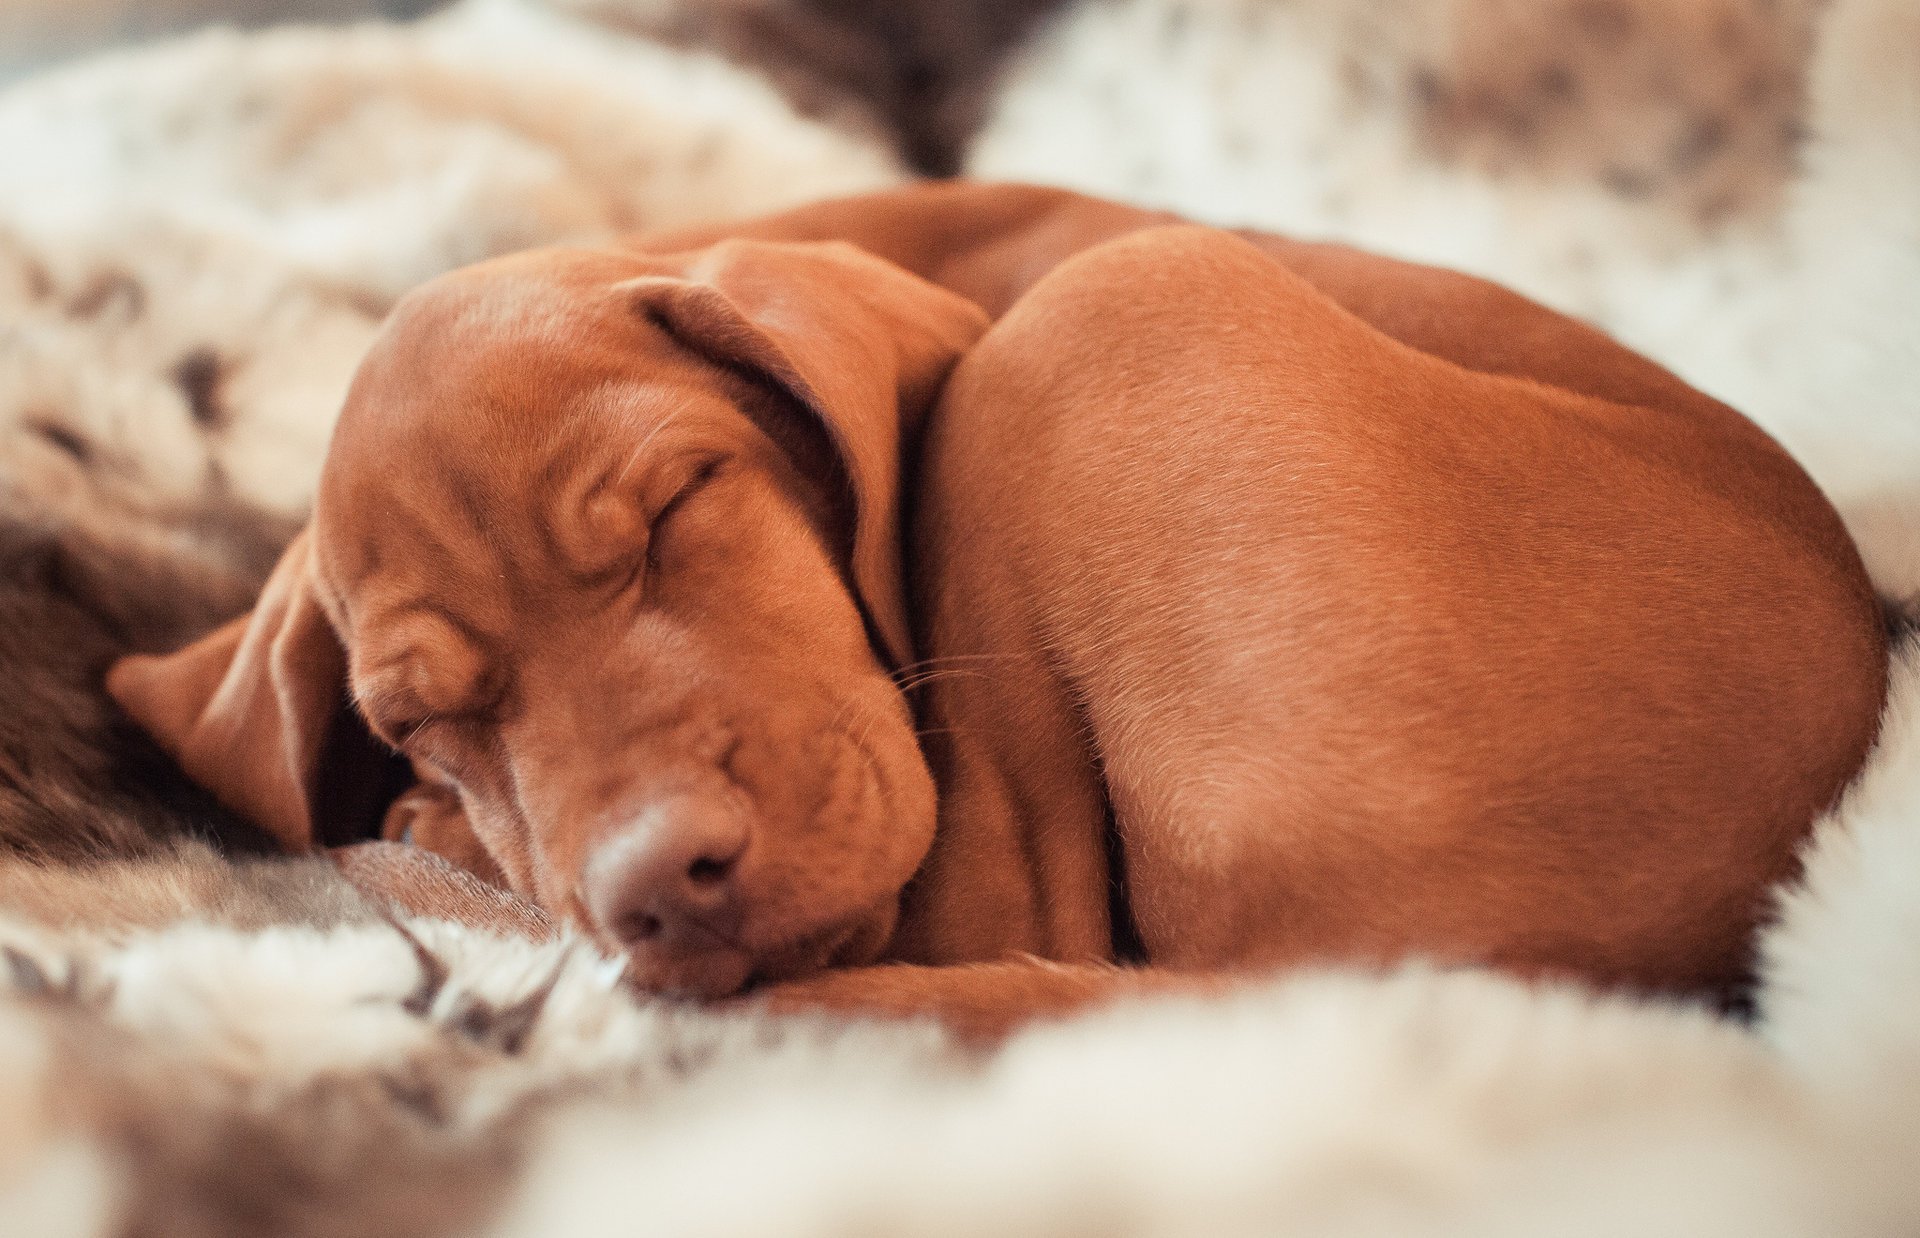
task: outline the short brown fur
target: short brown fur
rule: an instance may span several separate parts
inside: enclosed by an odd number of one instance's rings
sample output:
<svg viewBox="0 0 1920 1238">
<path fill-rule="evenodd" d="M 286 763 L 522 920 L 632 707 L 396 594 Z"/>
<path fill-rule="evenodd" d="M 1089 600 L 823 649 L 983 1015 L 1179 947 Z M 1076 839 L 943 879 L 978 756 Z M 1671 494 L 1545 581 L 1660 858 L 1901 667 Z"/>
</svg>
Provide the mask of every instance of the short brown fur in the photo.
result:
<svg viewBox="0 0 1920 1238">
<path fill-rule="evenodd" d="M 312 843 L 349 690 L 374 734 L 408 754 L 423 787 L 401 800 L 414 835 L 628 952 L 640 985 L 712 997 L 758 982 L 776 1004 L 941 1014 L 979 1035 L 1143 984 L 1111 963 L 1132 949 L 1174 978 L 1332 960 L 1376 964 L 1414 955 L 1652 991 L 1722 992 L 1742 977 L 1768 885 L 1792 873 L 1797 843 L 1866 757 L 1886 687 L 1881 614 L 1840 521 L 1800 468 L 1748 421 L 1596 332 L 1477 279 L 1328 246 L 1182 226 L 1168 217 L 1050 190 L 951 183 L 820 205 L 767 220 L 639 239 L 622 251 L 537 251 L 437 280 L 403 304 L 360 373 L 330 456 L 314 523 L 252 621 L 175 657 L 122 662 L 112 690 L 200 780 L 294 846 Z M 697 936 L 650 938 L 605 914 L 607 856 L 696 827 L 727 849 Z M 207 736 L 244 735 L 276 759 L 239 761 Z"/>
</svg>

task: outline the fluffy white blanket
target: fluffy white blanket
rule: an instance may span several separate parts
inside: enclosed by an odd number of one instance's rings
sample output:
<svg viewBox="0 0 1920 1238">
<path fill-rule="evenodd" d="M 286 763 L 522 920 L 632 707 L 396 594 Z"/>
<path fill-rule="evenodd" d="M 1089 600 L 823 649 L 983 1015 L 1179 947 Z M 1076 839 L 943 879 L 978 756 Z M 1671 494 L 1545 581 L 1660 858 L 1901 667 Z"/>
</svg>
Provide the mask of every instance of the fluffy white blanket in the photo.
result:
<svg viewBox="0 0 1920 1238">
<path fill-rule="evenodd" d="M 1288 975 L 1222 1000 L 1142 1003 L 1029 1033 L 987 1061 L 964 1057 L 929 1029 L 777 1024 L 632 1000 L 583 948 L 498 941 L 427 922 L 404 931 L 357 914 L 255 915 L 228 896 L 209 914 L 191 871 L 151 866 L 126 878 L 200 913 L 109 930 L 0 919 L 0 1233 L 37 1235 L 310 1233 L 665 1234 L 1894 1234 L 1920 1221 L 1920 645 L 1901 647 L 1886 727 L 1870 769 L 1817 833 L 1803 886 L 1783 893 L 1755 1024 L 1462 972 Z M 436 269 L 526 243 L 779 204 L 897 176 L 875 149 L 797 120 L 766 91 L 723 66 L 602 38 L 510 0 L 479 0 L 419 30 L 215 36 L 81 67 L 0 96 L 0 301 L 10 315 L 0 394 L 14 410 L 56 401 L 163 492 L 221 474 L 257 501 L 297 510 L 344 379 L 386 301 Z M 1471 143 L 1435 153 L 1417 115 L 1458 85 L 1364 1 L 1128 0 L 1082 6 L 1017 67 L 973 166 L 1169 202 L 1198 214 L 1330 233 L 1486 271 L 1591 316 L 1764 421 L 1833 492 L 1889 594 L 1920 597 L 1920 17 L 1901 0 L 1832 0 L 1812 46 L 1806 160 L 1714 222 L 1684 193 L 1618 196 L 1605 177 L 1519 177 Z M 181 351 L 203 345 L 231 359 L 224 433 L 201 434 L 170 375 Z M 122 272 L 160 306 L 132 319 L 108 312 Z M 1355 72 L 1412 81 L 1411 96 L 1348 98 Z M 296 862 L 277 868 L 266 902 L 325 883 Z M 83 295 L 49 310 L 49 285 Z"/>
</svg>

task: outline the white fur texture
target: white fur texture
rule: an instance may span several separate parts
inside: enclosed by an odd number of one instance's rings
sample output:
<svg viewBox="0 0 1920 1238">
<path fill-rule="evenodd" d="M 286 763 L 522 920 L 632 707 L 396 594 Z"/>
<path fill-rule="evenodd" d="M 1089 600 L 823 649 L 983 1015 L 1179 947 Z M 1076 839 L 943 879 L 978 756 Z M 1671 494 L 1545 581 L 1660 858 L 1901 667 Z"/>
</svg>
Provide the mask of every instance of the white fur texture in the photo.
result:
<svg viewBox="0 0 1920 1238">
<path fill-rule="evenodd" d="M 75 1056 L 80 1033 L 109 1029 L 143 1057 L 125 1069 L 222 1087 L 220 1105 L 270 1115 L 328 1081 L 432 1071 L 451 1147 L 510 1122 L 534 1122 L 529 1158 L 488 1231 L 495 1237 L 813 1234 L 1887 1235 L 1920 1229 L 1920 672 L 1920 646 L 1900 649 L 1887 725 L 1869 771 L 1819 830 L 1802 886 L 1785 894 L 1751 1032 L 1699 1010 L 1641 1005 L 1463 972 L 1293 975 L 1220 1000 L 1146 1002 L 1028 1033 L 985 1063 L 961 1057 L 928 1029 L 774 1025 L 632 1001 L 576 946 L 533 947 L 416 923 L 412 927 L 453 973 L 421 1012 L 406 1008 L 422 968 L 400 935 L 381 926 L 247 933 L 194 924 L 107 939 L 0 924 L 0 943 L 86 997 L 59 1000 L 15 980 L 0 1023 L 0 1233 L 113 1234 L 147 1185 L 79 1098 L 113 1063 Z M 154 361 L 215 326 L 262 354 L 258 408 L 286 400 L 310 445 L 378 306 L 422 273 L 508 245 L 782 201 L 890 176 L 880 157 L 799 125 L 749 86 L 717 86 L 710 106 L 672 73 L 721 84 L 726 74 L 548 29 L 536 14 L 475 9 L 423 34 L 216 36 L 0 98 L 0 147 L 31 154 L 0 167 L 0 216 L 67 292 L 83 292 L 98 260 L 134 264 L 169 310 L 144 326 L 31 326 L 36 383 L 86 387 L 156 473 L 180 467 L 139 410 L 185 413 L 146 393 Z M 1575 183 L 1520 184 L 1427 160 L 1393 113 L 1341 114 L 1329 42 L 1364 3 L 1125 0 L 1082 6 L 1018 70 L 974 167 L 1171 203 L 1201 215 L 1331 233 L 1493 274 L 1590 316 L 1763 419 L 1836 495 L 1888 592 L 1920 597 L 1920 18 L 1902 0 L 1832 0 L 1811 71 L 1813 144 L 1780 200 L 1711 232 Z M 470 1002 L 509 1006 L 555 974 L 553 990 L 523 1046 L 514 1051 L 458 1033 Z M 688 145 L 632 118 L 696 114 L 760 155 L 692 172 Z M 551 105 L 541 63 L 598 101 Z M 1158 35 L 1171 8 L 1189 15 L 1171 52 Z M 196 169 L 197 187 L 172 183 L 175 157 Z"/>
<path fill-rule="evenodd" d="M 1758 183 L 1727 212 L 1704 221 L 1686 185 L 1652 182 L 1624 196 L 1608 166 L 1538 169 L 1517 137 L 1494 157 L 1468 158 L 1440 145 L 1409 83 L 1444 73 L 1453 21 L 1530 8 L 1481 0 L 1409 8 L 1377 0 L 1087 0 L 1069 11 L 1015 68 L 967 163 L 970 175 L 1046 182 L 1170 207 L 1200 218 L 1333 239 L 1488 276 L 1598 324 L 1754 418 L 1795 452 L 1843 511 L 1882 587 L 1901 598 L 1920 595 L 1920 233 L 1920 10 L 1906 0 L 1836 0 L 1824 6 L 1691 0 L 1688 6 L 1617 0 L 1621 8 L 1682 14 L 1692 8 L 1750 21 L 1822 14 L 1805 74 L 1807 139 L 1777 187 L 1760 159 L 1744 178 Z M 1641 84 L 1650 125 L 1712 122 L 1737 133 L 1747 104 L 1694 83 L 1715 75 L 1664 62 L 1640 48 L 1663 74 Z M 1492 49 L 1528 73 L 1563 70 L 1572 48 L 1524 44 Z M 1540 10 L 1573 14 L 1605 6 L 1538 0 Z M 1583 112 L 1584 123 L 1603 126 L 1621 98 Z M 1487 68 L 1475 61 L 1453 71 L 1471 85 Z"/>
<path fill-rule="evenodd" d="M 716 60 L 613 37 L 525 0 L 472 0 L 421 25 L 208 33 L 154 48 L 103 56 L 22 84 L 0 97 L 0 412 L 57 418 L 101 449 L 135 464 L 158 495 L 202 488 L 216 467 L 245 500 L 289 514 L 304 510 L 345 384 L 386 307 L 399 293 L 447 268 L 515 249 L 764 210 L 892 183 L 902 174 L 882 147 L 798 118 L 767 85 Z M 172 373 L 180 357 L 199 347 L 221 358 L 226 423 L 211 437 L 195 430 Z"/>
</svg>

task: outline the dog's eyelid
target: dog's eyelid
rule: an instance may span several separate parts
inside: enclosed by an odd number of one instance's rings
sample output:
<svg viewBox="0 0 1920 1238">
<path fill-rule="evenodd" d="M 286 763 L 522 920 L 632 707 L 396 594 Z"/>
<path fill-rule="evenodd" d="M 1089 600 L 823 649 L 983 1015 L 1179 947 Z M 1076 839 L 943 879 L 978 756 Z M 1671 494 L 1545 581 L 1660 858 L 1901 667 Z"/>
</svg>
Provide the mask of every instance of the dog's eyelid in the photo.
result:
<svg viewBox="0 0 1920 1238">
<path fill-rule="evenodd" d="M 647 579 L 659 569 L 662 535 L 671 520 L 687 501 L 722 474 L 733 461 L 733 452 L 715 445 L 705 450 L 685 451 L 653 471 L 638 500 L 644 521 L 637 537 L 629 537 L 627 555 L 614 578 L 613 597 L 632 597 L 635 590 L 645 590 Z"/>
<path fill-rule="evenodd" d="M 680 483 L 667 500 L 652 517 L 651 524 L 657 526 L 667 518 L 679 505 L 716 477 L 731 458 L 724 452 L 715 452 L 696 458 Z"/>
<path fill-rule="evenodd" d="M 452 709 L 432 709 L 412 691 L 378 691 L 358 696 L 355 703 L 371 728 L 399 749 L 425 732 L 447 726 L 469 729 L 483 728 L 494 720 L 504 700 L 504 692 L 490 692 L 481 700 Z"/>
<path fill-rule="evenodd" d="M 382 679 L 377 679 L 367 686 L 351 681 L 349 691 L 352 705 L 371 729 L 385 737 L 403 735 L 421 717 L 427 716 L 427 711 L 411 709 L 411 701 L 397 699 L 401 694 L 396 692 Z"/>
<path fill-rule="evenodd" d="M 402 724 L 390 724 L 388 729 L 396 737 L 397 745 L 403 749 L 411 742 L 424 736 L 469 735 L 484 730 L 494 722 L 497 702 L 482 706 L 451 712 L 430 713 L 412 716 Z"/>
<path fill-rule="evenodd" d="M 658 568 L 661 535 L 670 519 L 698 492 L 717 477 L 732 458 L 724 452 L 716 452 L 697 461 L 671 496 L 654 514 L 649 521 L 644 553 L 634 575 L 635 583 L 648 572 Z"/>
</svg>

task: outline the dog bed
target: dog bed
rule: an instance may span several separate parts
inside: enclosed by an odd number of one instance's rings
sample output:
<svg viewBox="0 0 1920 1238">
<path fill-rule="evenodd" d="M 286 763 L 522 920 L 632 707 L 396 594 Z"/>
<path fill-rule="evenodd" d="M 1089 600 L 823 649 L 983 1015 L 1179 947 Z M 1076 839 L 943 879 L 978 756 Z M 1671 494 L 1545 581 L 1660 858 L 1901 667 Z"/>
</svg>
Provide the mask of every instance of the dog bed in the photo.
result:
<svg viewBox="0 0 1920 1238">
<path fill-rule="evenodd" d="M 1883 735 L 1870 765 L 1810 844 L 1804 881 L 1781 893 L 1752 1019 L 1426 966 L 1281 975 L 1222 998 L 1142 1001 L 1026 1033 L 992 1056 L 965 1052 L 931 1028 L 770 1019 L 635 998 L 582 942 L 535 945 L 382 914 L 314 859 L 227 860 L 190 841 L 91 866 L 0 864 L 0 1233 L 44 1235 L 1187 1234 L 1895 1234 L 1920 1218 L 1920 643 L 1901 637 Z M 225 607 L 256 572 L 245 553 L 208 550 L 209 527 L 254 521 L 264 543 L 303 509 L 344 380 L 391 298 L 438 269 L 519 246 L 777 206 L 902 176 L 878 141 L 800 118 L 765 83 L 714 59 L 615 36 L 524 0 L 473 0 L 417 27 L 205 35 L 44 75 L 0 97 L 0 409 L 6 513 L 210 562 Z M 1439 137 L 1434 112 L 1497 93 L 1489 62 L 1567 108 L 1554 63 L 1590 98 L 1568 38 L 1641 39 L 1653 67 L 1695 65 L 1714 28 L 1661 27 L 1650 3 L 1552 4 L 1571 23 L 1495 29 L 1504 58 L 1471 55 L 1493 4 L 1461 3 L 1409 33 L 1371 0 L 1104 0 L 1068 9 L 1014 64 L 970 158 L 979 173 L 1059 180 L 1222 218 L 1335 235 L 1483 271 L 1593 318 L 1763 421 L 1834 495 L 1890 599 L 1920 597 L 1920 19 L 1894 0 L 1766 6 L 1781 27 L 1721 47 L 1791 79 L 1778 106 L 1790 149 L 1731 132 L 1687 175 L 1623 195 L 1614 149 L 1582 162 L 1538 138 L 1517 155 L 1476 129 Z M 1696 76 L 1693 91 L 1743 79 L 1724 65 Z"/>
</svg>

